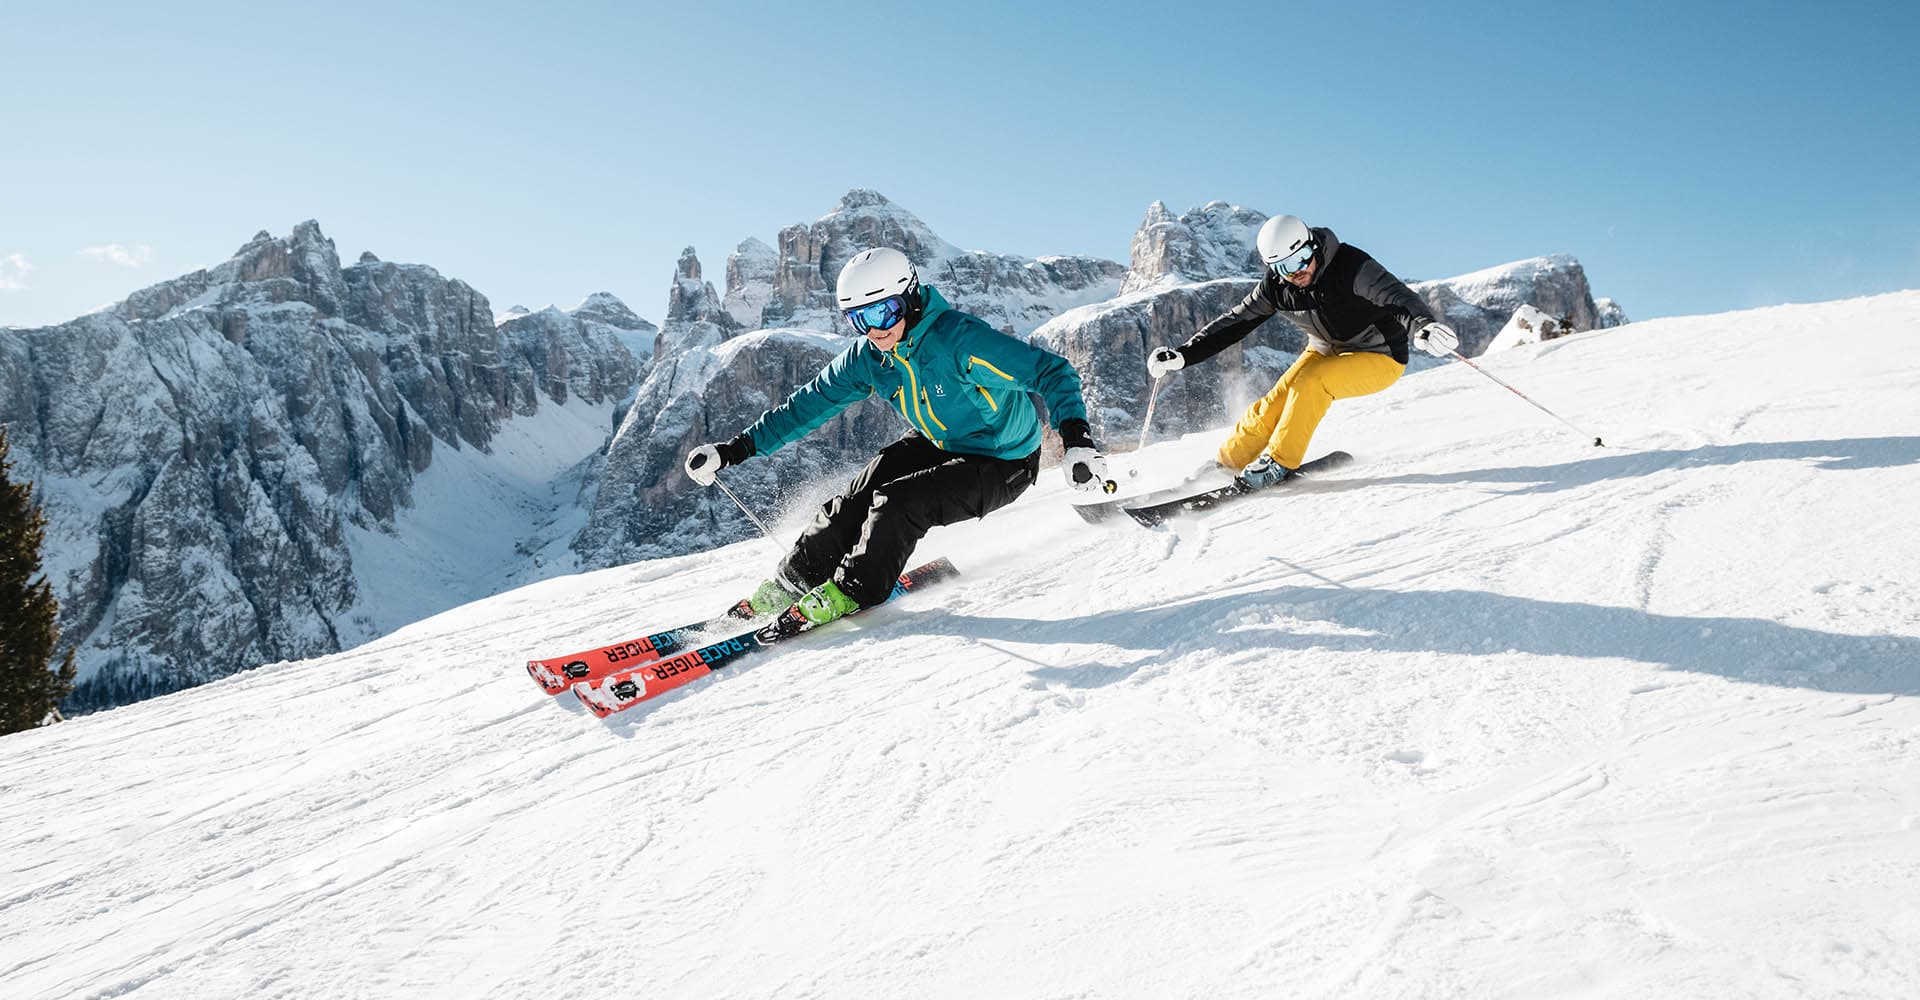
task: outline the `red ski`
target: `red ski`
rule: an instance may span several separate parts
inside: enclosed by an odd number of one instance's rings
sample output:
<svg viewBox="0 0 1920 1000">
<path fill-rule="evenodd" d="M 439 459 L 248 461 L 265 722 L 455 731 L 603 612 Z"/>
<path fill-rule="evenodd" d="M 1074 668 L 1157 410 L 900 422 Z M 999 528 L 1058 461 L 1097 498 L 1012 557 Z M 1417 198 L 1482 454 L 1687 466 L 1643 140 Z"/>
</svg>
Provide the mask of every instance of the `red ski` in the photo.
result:
<svg viewBox="0 0 1920 1000">
<path fill-rule="evenodd" d="M 812 626 L 791 607 L 770 625 L 668 657 L 627 667 L 601 677 L 574 683 L 571 690 L 590 711 L 602 718 L 679 687 L 748 656 L 765 651 L 777 643 L 811 630 Z M 944 556 L 902 574 L 888 599 L 957 575 L 957 570 Z"/>
<path fill-rule="evenodd" d="M 526 670 L 548 694 L 558 695 L 567 691 L 572 684 L 597 679 L 661 657 L 715 636 L 731 634 L 751 621 L 754 615 L 748 602 L 743 600 L 721 616 L 565 656 L 527 661 Z"/>
</svg>

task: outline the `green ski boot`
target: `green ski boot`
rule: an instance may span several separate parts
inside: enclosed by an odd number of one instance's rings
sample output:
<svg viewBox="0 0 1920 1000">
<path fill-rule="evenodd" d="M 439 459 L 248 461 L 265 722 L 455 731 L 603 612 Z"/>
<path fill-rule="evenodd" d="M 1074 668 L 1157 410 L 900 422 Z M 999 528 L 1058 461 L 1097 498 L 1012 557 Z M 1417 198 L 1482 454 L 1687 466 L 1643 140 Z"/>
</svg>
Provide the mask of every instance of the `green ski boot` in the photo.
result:
<svg viewBox="0 0 1920 1000">
<path fill-rule="evenodd" d="M 791 589 L 778 579 L 769 579 L 762 582 L 748 601 L 754 616 L 777 614 L 801 599 L 801 594 Z"/>
<path fill-rule="evenodd" d="M 800 597 L 794 604 L 812 626 L 822 625 L 860 610 L 860 605 L 844 593 L 833 581 L 829 580 Z"/>
</svg>

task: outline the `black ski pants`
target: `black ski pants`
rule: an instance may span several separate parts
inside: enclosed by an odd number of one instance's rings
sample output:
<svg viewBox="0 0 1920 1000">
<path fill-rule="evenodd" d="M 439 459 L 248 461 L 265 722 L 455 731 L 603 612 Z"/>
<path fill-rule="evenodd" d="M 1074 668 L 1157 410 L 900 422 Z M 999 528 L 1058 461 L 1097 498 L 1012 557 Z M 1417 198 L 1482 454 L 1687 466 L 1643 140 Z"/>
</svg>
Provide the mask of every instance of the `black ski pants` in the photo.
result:
<svg viewBox="0 0 1920 1000">
<path fill-rule="evenodd" d="M 865 466 L 844 492 L 825 503 L 781 565 L 781 572 L 789 583 L 812 587 L 831 579 L 858 604 L 868 608 L 886 600 L 918 543 L 931 528 L 983 516 L 1013 501 L 1035 482 L 1039 467 L 1039 451 L 1022 459 L 1010 460 L 944 451 L 916 433 L 889 445 Z"/>
</svg>

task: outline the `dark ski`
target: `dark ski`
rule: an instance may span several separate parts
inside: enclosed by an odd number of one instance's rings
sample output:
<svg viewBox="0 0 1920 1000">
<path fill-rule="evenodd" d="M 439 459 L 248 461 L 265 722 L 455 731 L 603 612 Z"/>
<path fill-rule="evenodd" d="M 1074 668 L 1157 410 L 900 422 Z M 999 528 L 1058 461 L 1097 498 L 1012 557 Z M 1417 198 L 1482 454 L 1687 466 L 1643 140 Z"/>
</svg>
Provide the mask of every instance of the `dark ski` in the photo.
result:
<svg viewBox="0 0 1920 1000">
<path fill-rule="evenodd" d="M 1091 524 L 1101 523 L 1121 514 L 1129 507 L 1147 506 L 1187 496 L 1192 493 L 1192 482 L 1182 485 L 1122 499 L 1072 505 L 1073 509 L 1082 519 Z"/>
<path fill-rule="evenodd" d="M 1236 499 L 1265 491 L 1245 488 L 1237 480 L 1217 488 L 1148 504 L 1137 504 L 1124 507 L 1124 512 L 1142 525 L 1153 526 L 1186 513 L 1208 510 Z M 1343 451 L 1335 451 L 1303 464 L 1296 470 L 1295 477 L 1308 476 L 1343 466 L 1353 461 L 1353 456 Z"/>
<path fill-rule="evenodd" d="M 1128 508 L 1148 506 L 1192 495 L 1195 491 L 1195 484 L 1217 476 L 1225 468 L 1209 458 L 1175 485 L 1127 497 L 1103 500 L 1096 502 L 1071 504 L 1076 513 L 1089 523 L 1100 523 L 1122 514 Z"/>
</svg>

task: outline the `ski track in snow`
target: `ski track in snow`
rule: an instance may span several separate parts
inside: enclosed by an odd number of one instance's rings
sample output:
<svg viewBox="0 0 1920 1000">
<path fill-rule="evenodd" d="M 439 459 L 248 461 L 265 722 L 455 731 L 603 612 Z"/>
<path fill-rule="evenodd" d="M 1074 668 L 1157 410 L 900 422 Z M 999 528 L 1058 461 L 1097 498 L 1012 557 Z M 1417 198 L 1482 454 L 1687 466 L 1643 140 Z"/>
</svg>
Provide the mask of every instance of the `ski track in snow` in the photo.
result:
<svg viewBox="0 0 1920 1000">
<path fill-rule="evenodd" d="M 951 555 L 965 575 L 602 721 L 533 687 L 522 661 L 708 615 L 751 587 L 779 555 L 770 542 L 549 580 L 438 615 L 334 657 L 263 667 L 201 688 L 4 740 L 0 784 L 0 997 L 1273 997 L 1911 997 L 1920 989 L 1920 544 L 1910 514 L 1920 494 L 1920 292 L 1640 324 L 1487 356 L 1481 364 L 1609 442 L 1597 449 L 1462 365 L 1443 366 L 1333 410 L 1314 447 L 1358 454 L 1354 466 L 1160 530 L 1078 521 L 1053 470 L 1031 496 L 984 522 L 935 531 L 920 556 Z M 1191 468 L 1214 447 L 1217 429 L 1148 449 L 1152 467 Z M 1806 346 L 1840 331 L 1885 349 L 1805 361 Z"/>
</svg>

